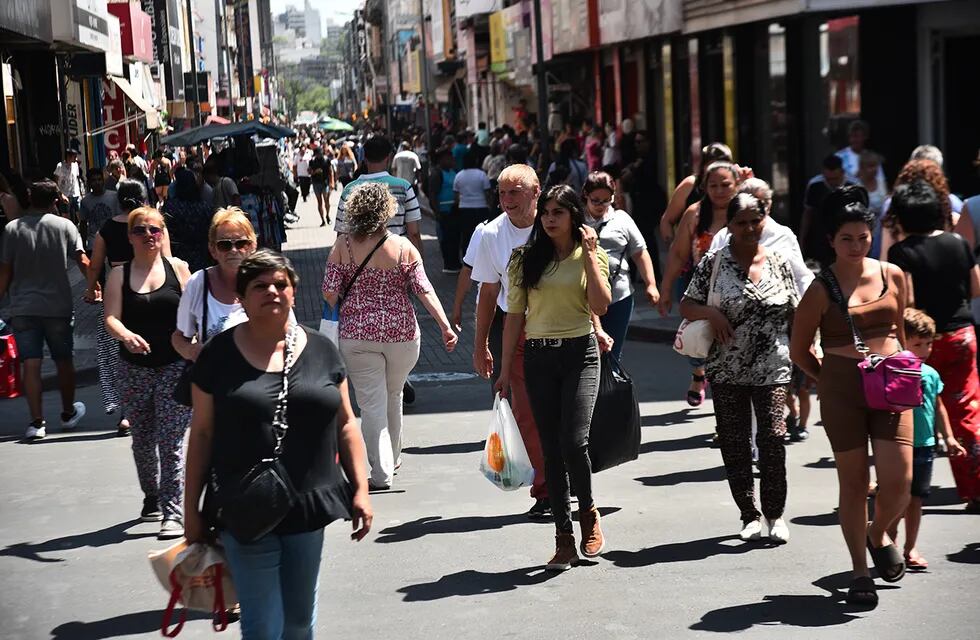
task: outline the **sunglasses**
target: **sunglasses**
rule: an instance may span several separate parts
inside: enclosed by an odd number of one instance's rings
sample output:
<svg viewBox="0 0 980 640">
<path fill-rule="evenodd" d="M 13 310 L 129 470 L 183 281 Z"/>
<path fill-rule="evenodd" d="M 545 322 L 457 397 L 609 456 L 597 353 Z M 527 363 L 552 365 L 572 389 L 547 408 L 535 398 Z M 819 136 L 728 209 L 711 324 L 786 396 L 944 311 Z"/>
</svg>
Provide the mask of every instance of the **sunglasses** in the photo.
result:
<svg viewBox="0 0 980 640">
<path fill-rule="evenodd" d="M 591 198 L 588 198 L 588 202 L 594 206 L 606 206 L 612 203 L 613 199 L 599 200 Z"/>
<path fill-rule="evenodd" d="M 225 239 L 215 241 L 215 247 L 222 252 L 230 252 L 233 248 L 239 251 L 243 251 L 252 245 L 252 241 L 248 239 L 239 239 L 235 240 Z"/>
<path fill-rule="evenodd" d="M 130 234 L 134 236 L 145 236 L 143 235 L 157 236 L 161 235 L 163 231 L 162 227 L 151 225 L 137 225 L 132 227 Z"/>
</svg>

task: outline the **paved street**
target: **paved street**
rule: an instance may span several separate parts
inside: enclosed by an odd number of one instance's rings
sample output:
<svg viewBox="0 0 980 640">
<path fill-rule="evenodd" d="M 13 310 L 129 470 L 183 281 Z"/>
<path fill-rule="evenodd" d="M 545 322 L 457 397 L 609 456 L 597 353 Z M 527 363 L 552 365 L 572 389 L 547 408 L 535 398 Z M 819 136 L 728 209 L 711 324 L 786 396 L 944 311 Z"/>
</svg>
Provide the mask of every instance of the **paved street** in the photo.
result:
<svg viewBox="0 0 980 640">
<path fill-rule="evenodd" d="M 375 531 L 361 544 L 350 543 L 345 522 L 328 526 L 320 581 L 318 638 L 484 639 L 489 638 L 600 638 L 623 639 L 712 637 L 721 632 L 744 631 L 752 638 L 976 638 L 980 617 L 976 605 L 979 517 L 965 515 L 956 500 L 947 460 L 937 459 L 933 493 L 924 517 L 921 550 L 931 563 L 928 573 L 907 576 L 897 587 L 879 585 L 881 605 L 871 612 L 853 610 L 842 604 L 849 562 L 836 523 L 836 485 L 830 449 L 820 426 L 809 442 L 788 448 L 790 544 L 776 548 L 738 541 L 739 517 L 729 494 L 719 452 L 707 446 L 713 428 L 712 403 L 691 411 L 682 400 L 687 374 L 683 361 L 663 345 L 629 342 L 624 362 L 636 379 L 644 421 L 641 459 L 595 476 L 595 486 L 609 547 L 600 559 L 557 576 L 540 570 L 553 548 L 552 525 L 528 522 L 522 514 L 531 505 L 526 491 L 503 493 L 489 484 L 477 470 L 489 417 L 490 400 L 486 383 L 471 378 L 453 382 L 419 379 L 419 401 L 406 412 L 404 463 L 392 492 L 374 495 Z M 158 526 L 137 522 L 141 501 L 128 441 L 114 437 L 114 417 L 100 415 L 98 387 L 86 386 L 79 393 L 91 410 L 76 434 L 51 433 L 46 440 L 30 445 L 18 443 L 28 419 L 22 399 L 0 402 L 0 578 L 0 637 L 4 640 L 154 638 L 168 597 L 148 568 L 146 552 L 165 546 L 154 537 Z M 318 229 L 307 204 L 300 229 L 291 232 L 288 247 L 304 278 L 300 319 L 316 320 L 316 297 L 306 285 L 319 282 L 329 231 Z M 468 369 L 466 352 L 443 359 L 427 329 L 425 356 L 416 373 Z M 188 639 L 214 637 L 205 615 L 194 614 L 180 637 Z M 430 274 L 442 291 L 451 279 L 442 279 L 434 253 L 427 252 Z M 57 415 L 57 397 L 46 394 L 47 412 Z"/>
</svg>

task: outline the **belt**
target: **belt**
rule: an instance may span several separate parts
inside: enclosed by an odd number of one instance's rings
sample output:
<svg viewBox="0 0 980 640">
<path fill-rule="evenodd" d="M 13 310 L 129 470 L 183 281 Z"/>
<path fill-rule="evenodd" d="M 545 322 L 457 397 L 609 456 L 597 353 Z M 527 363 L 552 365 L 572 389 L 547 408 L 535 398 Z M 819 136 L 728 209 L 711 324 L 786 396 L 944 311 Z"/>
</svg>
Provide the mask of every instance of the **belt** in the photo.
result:
<svg viewBox="0 0 980 640">
<path fill-rule="evenodd" d="M 585 341 L 592 339 L 595 334 L 591 333 L 583 336 L 571 338 L 528 338 L 525 342 L 525 348 L 531 348 L 560 347 L 564 344 L 570 345 Z"/>
</svg>

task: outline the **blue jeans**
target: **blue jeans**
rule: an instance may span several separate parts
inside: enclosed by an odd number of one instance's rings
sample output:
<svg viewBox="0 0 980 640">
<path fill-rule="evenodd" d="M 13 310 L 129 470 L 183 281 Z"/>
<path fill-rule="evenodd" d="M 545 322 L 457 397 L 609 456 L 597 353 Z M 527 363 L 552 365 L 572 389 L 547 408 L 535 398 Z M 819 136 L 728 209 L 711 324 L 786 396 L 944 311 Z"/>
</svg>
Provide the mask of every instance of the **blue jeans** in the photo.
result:
<svg viewBox="0 0 980 640">
<path fill-rule="evenodd" d="M 313 638 L 316 615 L 317 587 L 324 532 L 322 528 L 308 533 L 284 535 L 270 534 L 251 544 L 242 544 L 226 531 L 221 536 L 241 607 L 241 631 L 243 640 L 309 640 Z"/>
<path fill-rule="evenodd" d="M 632 293 L 629 296 L 608 306 L 606 314 L 600 317 L 602 329 L 614 339 L 612 354 L 617 361 L 621 360 L 621 355 L 626 337 L 631 316 L 634 306 L 634 297 Z"/>
<path fill-rule="evenodd" d="M 19 355 L 22 360 L 43 359 L 43 347 L 46 342 L 53 361 L 71 361 L 73 357 L 73 336 L 74 318 L 70 317 L 15 316 L 11 318 L 10 325 L 15 337 Z"/>
</svg>

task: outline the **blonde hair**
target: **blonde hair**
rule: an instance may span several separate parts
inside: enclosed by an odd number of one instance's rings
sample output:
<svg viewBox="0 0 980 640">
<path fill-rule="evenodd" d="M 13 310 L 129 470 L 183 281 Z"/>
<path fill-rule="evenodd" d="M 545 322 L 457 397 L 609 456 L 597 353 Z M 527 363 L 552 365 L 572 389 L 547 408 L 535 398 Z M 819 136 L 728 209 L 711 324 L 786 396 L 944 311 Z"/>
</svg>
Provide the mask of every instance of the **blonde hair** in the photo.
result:
<svg viewBox="0 0 980 640">
<path fill-rule="evenodd" d="M 159 219 L 161 227 L 166 228 L 166 223 L 163 215 L 159 210 L 154 207 L 148 206 L 142 206 L 131 211 L 128 215 L 127 221 L 128 231 L 132 232 L 133 227 L 136 225 L 136 221 L 141 218 L 147 218 L 151 216 L 155 216 Z"/>
<path fill-rule="evenodd" d="M 212 219 L 208 234 L 209 243 L 214 244 L 217 240 L 218 228 L 223 225 L 233 225 L 238 227 L 253 244 L 257 244 L 257 235 L 248 216 L 243 210 L 238 207 L 228 207 L 217 210 Z"/>
<path fill-rule="evenodd" d="M 498 176 L 498 184 L 506 182 L 519 184 L 529 187 L 540 187 L 540 183 L 537 174 L 534 169 L 525 164 L 513 164 L 504 168 Z"/>
<path fill-rule="evenodd" d="M 371 234 L 385 227 L 388 221 L 395 215 L 397 208 L 397 203 L 385 184 L 377 182 L 365 182 L 354 187 L 345 201 L 345 209 L 346 221 L 350 234 L 356 237 L 363 237 Z"/>
</svg>

